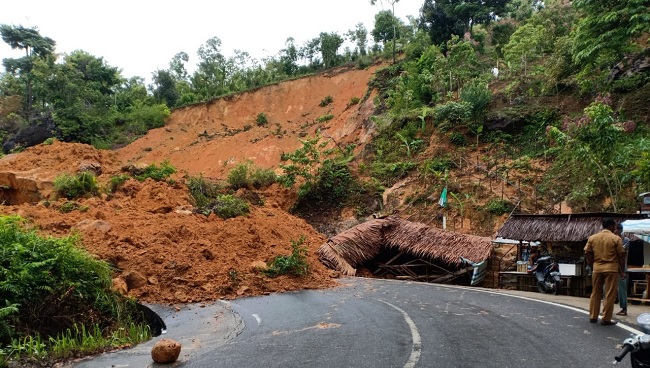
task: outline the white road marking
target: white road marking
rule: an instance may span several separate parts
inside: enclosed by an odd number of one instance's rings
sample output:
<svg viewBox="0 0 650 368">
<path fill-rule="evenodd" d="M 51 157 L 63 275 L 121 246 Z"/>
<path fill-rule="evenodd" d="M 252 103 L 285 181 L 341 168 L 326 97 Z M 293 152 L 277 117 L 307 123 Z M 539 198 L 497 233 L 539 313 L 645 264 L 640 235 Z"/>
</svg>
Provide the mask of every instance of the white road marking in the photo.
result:
<svg viewBox="0 0 650 368">
<path fill-rule="evenodd" d="M 261 325 L 262 321 L 260 316 L 257 314 L 252 314 L 252 315 L 256 320 L 258 324 L 258 326 Z"/>
<path fill-rule="evenodd" d="M 460 289 L 469 291 L 480 292 L 491 294 L 504 296 L 548 304 L 564 308 L 583 314 L 587 315 L 590 313 L 582 309 L 558 303 L 554 302 L 532 298 L 495 291 L 472 287 L 440 284 L 428 283 L 421 283 L 424 285 L 431 287 L 439 287 L 451 289 Z M 633 334 L 640 335 L 645 333 L 635 328 L 619 322 L 616 326 L 625 330 Z M 382 281 L 399 283 L 404 281 L 384 279 Z"/>
<path fill-rule="evenodd" d="M 421 353 L 422 344 L 420 335 L 418 331 L 417 327 L 414 322 L 406 312 L 400 308 L 392 304 L 382 300 L 380 301 L 390 306 L 400 312 L 403 316 L 406 322 L 410 329 L 412 337 L 412 351 L 408 360 L 404 366 L 404 368 L 413 368 L 418 363 Z"/>
</svg>

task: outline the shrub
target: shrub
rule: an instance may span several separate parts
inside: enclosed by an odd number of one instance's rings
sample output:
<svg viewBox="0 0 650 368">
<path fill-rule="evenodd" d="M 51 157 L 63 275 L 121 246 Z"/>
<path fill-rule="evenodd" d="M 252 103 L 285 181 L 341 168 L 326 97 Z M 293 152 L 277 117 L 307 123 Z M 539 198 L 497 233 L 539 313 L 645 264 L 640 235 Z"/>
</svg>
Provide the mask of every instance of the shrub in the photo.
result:
<svg viewBox="0 0 650 368">
<path fill-rule="evenodd" d="M 228 194 L 224 194 L 218 196 L 212 205 L 212 211 L 217 215 L 223 219 L 233 218 L 247 214 L 250 210 L 248 204 L 243 200 L 232 195 Z"/>
<path fill-rule="evenodd" d="M 352 97 L 349 102 L 348 105 L 349 106 L 355 105 L 359 103 L 360 102 L 360 98 L 356 97 Z"/>
<path fill-rule="evenodd" d="M 155 163 L 150 165 L 145 168 L 142 174 L 136 175 L 136 179 L 140 181 L 145 181 L 148 177 L 156 181 L 166 181 L 170 176 L 176 172 L 176 168 L 171 165 L 168 161 L 164 161 L 160 164 L 159 168 Z"/>
<path fill-rule="evenodd" d="M 270 263 L 268 269 L 264 270 L 264 273 L 271 277 L 275 277 L 279 275 L 285 274 L 301 276 L 306 275 L 309 271 L 309 265 L 306 258 L 307 250 L 303 245 L 306 236 L 302 235 L 298 241 L 291 240 L 292 254 L 288 256 L 284 255 L 276 256 Z"/>
<path fill-rule="evenodd" d="M 227 181 L 232 189 L 236 189 L 249 187 L 250 183 L 249 175 L 249 171 L 250 163 L 240 163 L 235 166 L 228 174 Z"/>
<path fill-rule="evenodd" d="M 332 114 L 326 114 L 328 115 L 323 115 L 316 118 L 316 120 L 317 122 L 322 123 L 330 120 L 334 118 L 334 115 Z"/>
<path fill-rule="evenodd" d="M 513 210 L 513 206 L 510 202 L 503 200 L 498 199 L 494 199 L 487 202 L 483 209 L 495 215 L 502 215 L 508 213 Z"/>
<path fill-rule="evenodd" d="M 198 177 L 188 177 L 186 182 L 190 195 L 194 201 L 194 205 L 200 209 L 204 210 L 208 207 L 213 199 L 218 195 L 219 187 L 217 184 L 210 182 L 203 178 L 202 174 Z"/>
<path fill-rule="evenodd" d="M 250 175 L 250 183 L 256 188 L 263 188 L 269 186 L 277 181 L 277 176 L 272 169 L 266 169 L 256 168 Z"/>
<path fill-rule="evenodd" d="M 43 145 L 49 145 L 53 144 L 56 140 L 56 138 L 52 137 L 50 137 L 46 139 L 43 143 Z"/>
<path fill-rule="evenodd" d="M 67 174 L 63 174 L 54 179 L 54 186 L 55 192 L 59 195 L 68 199 L 73 199 L 85 196 L 93 196 L 99 194 L 99 188 L 94 174 L 90 172 L 82 172 L 74 175 Z"/>
<path fill-rule="evenodd" d="M 66 332 L 76 326 L 83 330 L 90 326 L 109 335 L 114 331 L 122 331 L 126 325 L 138 319 L 134 302 L 111 290 L 111 269 L 107 263 L 99 260 L 78 246 L 80 240 L 76 235 L 59 238 L 38 236 L 35 230 L 24 230 L 25 220 L 15 216 L 0 216 L 0 242 L 2 246 L 3 260 L 0 264 L 0 299 L 3 305 L 0 309 L 0 346 L 11 346 L 0 351 L 0 356 L 6 355 L 19 359 L 21 355 L 41 359 L 48 356 L 59 358 L 54 348 L 70 353 L 70 348 L 57 343 Z M 100 351 L 107 347 L 124 344 L 128 342 L 109 340 L 92 345 L 93 351 L 83 350 L 84 353 Z M 130 336 L 138 342 L 151 336 L 146 334 Z"/>
<path fill-rule="evenodd" d="M 256 118 L 256 122 L 258 126 L 263 126 L 269 123 L 266 115 L 264 112 L 260 112 L 257 116 Z"/>
<path fill-rule="evenodd" d="M 462 133 L 458 132 L 453 132 L 450 134 L 450 138 L 449 138 L 451 143 L 457 146 L 465 146 L 467 145 L 467 141 L 465 137 Z"/>
<path fill-rule="evenodd" d="M 329 95 L 322 99 L 319 105 L 320 107 L 324 107 L 332 103 L 333 101 L 333 97 Z"/>
<path fill-rule="evenodd" d="M 107 189 L 109 193 L 113 193 L 119 189 L 130 177 L 129 175 L 125 174 L 120 174 L 115 176 L 111 176 Z"/>
</svg>

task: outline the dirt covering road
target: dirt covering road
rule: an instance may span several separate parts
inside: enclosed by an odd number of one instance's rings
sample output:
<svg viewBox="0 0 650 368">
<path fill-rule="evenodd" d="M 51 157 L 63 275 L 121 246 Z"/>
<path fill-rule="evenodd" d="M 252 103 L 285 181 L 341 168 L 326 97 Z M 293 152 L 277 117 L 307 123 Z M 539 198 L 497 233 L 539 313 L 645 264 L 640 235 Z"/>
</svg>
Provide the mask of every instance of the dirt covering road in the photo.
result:
<svg viewBox="0 0 650 368">
<path fill-rule="evenodd" d="M 115 286 L 145 302 L 173 304 L 208 301 L 292 290 L 335 286 L 337 273 L 326 268 L 316 259 L 315 250 L 327 239 L 303 220 L 287 212 L 295 199 L 295 191 L 275 185 L 258 193 L 236 193 L 241 196 L 254 196 L 257 200 L 249 215 L 226 220 L 194 213 L 183 177 L 189 175 L 223 179 L 234 166 L 248 160 L 263 168 L 277 168 L 281 152 L 291 152 L 302 145 L 298 141 L 318 131 L 340 143 L 365 141 L 369 135 L 365 127 L 372 110 L 372 97 L 354 105 L 353 100 L 365 96 L 368 81 L 376 67 L 367 70 L 345 69 L 274 85 L 209 103 L 192 106 L 174 111 L 165 127 L 151 131 L 146 136 L 119 150 L 103 151 L 81 144 L 55 142 L 50 145 L 38 145 L 0 159 L 1 214 L 17 214 L 32 222 L 44 234 L 60 236 L 76 233 L 80 235 L 81 245 L 91 253 L 115 266 Z M 51 196 L 53 179 L 63 173 L 74 173 L 89 167 L 99 171 L 98 181 L 103 187 L 129 163 L 156 164 L 167 160 L 177 169 L 176 184 L 130 179 L 117 193 L 78 200 L 79 209 L 64 214 L 60 209 L 65 199 L 54 200 Z M 291 242 L 299 239 L 304 235 L 311 272 L 305 277 L 282 276 L 270 278 L 255 268 L 277 256 L 291 254 Z M 270 122 L 265 125 L 257 125 L 255 119 L 263 111 Z M 320 107 L 320 102 L 327 96 L 333 97 L 333 103 Z M 318 122 L 318 117 L 333 114 L 332 120 Z"/>
</svg>

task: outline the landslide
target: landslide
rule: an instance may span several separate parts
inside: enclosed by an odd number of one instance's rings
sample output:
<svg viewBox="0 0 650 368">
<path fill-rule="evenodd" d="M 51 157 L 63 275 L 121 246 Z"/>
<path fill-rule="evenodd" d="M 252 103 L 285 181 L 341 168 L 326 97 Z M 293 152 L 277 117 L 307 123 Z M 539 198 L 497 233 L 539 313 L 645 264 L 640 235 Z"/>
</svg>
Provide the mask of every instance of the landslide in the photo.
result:
<svg viewBox="0 0 650 368">
<path fill-rule="evenodd" d="M 248 215 L 224 220 L 212 214 L 208 216 L 194 213 L 184 177 L 202 175 L 206 178 L 224 178 L 236 164 L 249 161 L 262 168 L 277 167 L 282 152 L 291 152 L 302 145 L 299 140 L 318 132 L 340 144 L 350 142 L 364 144 L 370 135 L 365 124 L 373 109 L 372 98 L 363 99 L 376 66 L 363 70 L 342 68 L 175 110 L 163 128 L 153 130 L 131 144 L 115 151 L 97 150 L 88 145 L 57 142 L 35 146 L 0 159 L 0 192 L 2 196 L 1 215 L 17 214 L 27 219 L 42 233 L 57 236 L 79 234 L 81 247 L 115 266 L 115 287 L 146 302 L 173 303 L 200 302 L 300 289 L 335 286 L 336 273 L 325 268 L 316 258 L 315 251 L 326 239 L 303 220 L 286 212 L 295 198 L 294 192 L 275 185 L 255 194 L 260 199 Z M 117 192 L 76 201 L 76 210 L 65 213 L 66 200 L 52 197 L 53 181 L 57 176 L 90 168 L 98 172 L 98 181 L 103 188 L 128 164 L 156 164 L 167 161 L 178 170 L 173 185 L 148 179 L 143 183 L 131 178 Z M 309 274 L 303 277 L 289 276 L 268 277 L 256 268 L 277 256 L 291 254 L 293 242 L 298 242 L 302 236 L 308 252 Z M 260 125 L 256 120 L 260 112 L 266 115 L 268 123 Z M 329 96 L 334 101 L 330 104 L 321 104 Z M 350 103 L 361 98 L 361 104 Z M 319 118 L 332 115 L 330 120 Z"/>
</svg>

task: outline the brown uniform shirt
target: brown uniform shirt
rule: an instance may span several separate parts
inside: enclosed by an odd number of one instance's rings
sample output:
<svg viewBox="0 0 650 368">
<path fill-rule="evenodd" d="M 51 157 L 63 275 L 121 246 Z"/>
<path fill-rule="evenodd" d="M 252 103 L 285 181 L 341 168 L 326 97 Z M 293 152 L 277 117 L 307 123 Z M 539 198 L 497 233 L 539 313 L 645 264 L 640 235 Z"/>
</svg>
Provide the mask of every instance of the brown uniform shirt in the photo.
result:
<svg viewBox="0 0 650 368">
<path fill-rule="evenodd" d="M 600 232 L 589 237 L 584 250 L 587 253 L 591 252 L 594 256 L 593 272 L 614 272 L 619 273 L 619 259 L 625 256 L 622 239 L 607 229 L 605 229 Z"/>
</svg>

